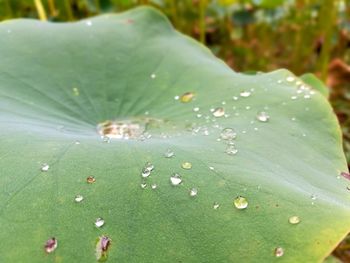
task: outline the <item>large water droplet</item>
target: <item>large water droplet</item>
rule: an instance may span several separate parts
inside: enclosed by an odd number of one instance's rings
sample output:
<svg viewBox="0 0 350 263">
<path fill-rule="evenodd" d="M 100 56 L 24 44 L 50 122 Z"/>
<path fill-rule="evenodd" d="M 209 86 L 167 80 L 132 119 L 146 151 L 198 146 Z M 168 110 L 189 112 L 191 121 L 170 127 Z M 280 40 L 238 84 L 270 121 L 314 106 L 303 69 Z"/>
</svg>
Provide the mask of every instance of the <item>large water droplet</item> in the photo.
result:
<svg viewBox="0 0 350 263">
<path fill-rule="evenodd" d="M 224 140 L 232 140 L 236 138 L 237 134 L 234 129 L 230 128 L 226 128 L 222 130 L 220 134 L 220 138 Z"/>
<path fill-rule="evenodd" d="M 180 100 L 181 102 L 186 103 L 191 102 L 194 97 L 194 93 L 190 92 L 188 92 L 184 93 L 182 96 L 181 94 Z"/>
<path fill-rule="evenodd" d="M 181 166 L 182 168 L 188 170 L 192 168 L 192 164 L 189 162 L 183 162 Z"/>
<path fill-rule="evenodd" d="M 46 253 L 52 253 L 57 248 L 58 244 L 58 242 L 56 238 L 52 237 L 53 238 L 48 239 L 45 244 L 44 248 Z"/>
<path fill-rule="evenodd" d="M 104 219 L 102 218 L 98 218 L 94 221 L 96 222 L 94 223 L 97 228 L 98 228 L 102 227 L 105 223 Z"/>
<path fill-rule="evenodd" d="M 83 199 L 84 199 L 82 195 L 76 195 L 74 199 L 75 201 L 75 202 L 79 203 L 83 201 Z"/>
<path fill-rule="evenodd" d="M 123 121 L 108 121 L 98 124 L 97 129 L 102 138 L 115 139 L 134 139 L 138 138 L 142 135 L 145 130 L 145 125 L 137 122 L 134 122 L 127 120 Z"/>
<path fill-rule="evenodd" d="M 238 209 L 243 209 L 247 208 L 248 204 L 248 202 L 246 198 L 241 196 L 239 196 L 235 198 L 233 202 L 234 206 Z"/>
<path fill-rule="evenodd" d="M 268 122 L 268 121 L 270 117 L 268 114 L 269 113 L 263 112 L 259 112 L 256 117 L 258 121 L 259 120 L 261 122 Z"/>
<path fill-rule="evenodd" d="M 107 255 L 107 253 L 111 243 L 111 239 L 109 237 L 105 236 L 100 236 L 97 241 L 95 251 L 96 258 L 99 262 L 103 262 L 107 260 L 108 253 Z"/>
<path fill-rule="evenodd" d="M 252 94 L 251 93 L 250 91 L 242 91 L 241 93 L 240 91 L 240 96 L 243 97 L 248 97 Z"/>
<path fill-rule="evenodd" d="M 214 117 L 223 117 L 225 115 L 225 111 L 224 108 L 220 107 L 219 107 L 215 109 L 214 110 L 212 113 Z"/>
<path fill-rule="evenodd" d="M 45 163 L 41 165 L 41 171 L 44 172 L 48 171 L 50 167 L 47 163 Z"/>
<path fill-rule="evenodd" d="M 284 252 L 284 251 L 282 247 L 276 247 L 274 251 L 274 255 L 277 257 L 279 257 L 283 256 Z"/>
<path fill-rule="evenodd" d="M 290 224 L 291 224 L 295 225 L 293 224 L 299 224 L 301 220 L 300 219 L 298 216 L 291 216 L 288 220 Z"/>
<path fill-rule="evenodd" d="M 198 190 L 195 188 L 191 188 L 189 194 L 191 197 L 195 197 L 198 193 Z"/>
<path fill-rule="evenodd" d="M 177 186 L 182 183 L 182 179 L 180 175 L 176 173 L 174 174 L 170 177 L 170 181 L 172 185 Z"/>
</svg>

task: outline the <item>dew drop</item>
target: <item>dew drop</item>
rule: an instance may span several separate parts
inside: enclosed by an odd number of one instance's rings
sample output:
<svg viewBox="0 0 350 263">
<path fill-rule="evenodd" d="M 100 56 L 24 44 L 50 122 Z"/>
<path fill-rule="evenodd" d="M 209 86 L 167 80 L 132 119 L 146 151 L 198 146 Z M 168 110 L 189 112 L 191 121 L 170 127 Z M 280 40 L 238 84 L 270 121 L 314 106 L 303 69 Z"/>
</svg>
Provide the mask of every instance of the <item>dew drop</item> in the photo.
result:
<svg viewBox="0 0 350 263">
<path fill-rule="evenodd" d="M 140 187 L 143 189 L 147 188 L 147 184 L 145 183 L 141 183 Z"/>
<path fill-rule="evenodd" d="M 190 170 L 192 168 L 192 164 L 189 162 L 183 162 L 181 166 L 183 169 Z"/>
<path fill-rule="evenodd" d="M 50 166 L 46 163 L 45 163 L 41 165 L 41 171 L 43 172 L 47 172 L 49 170 Z"/>
<path fill-rule="evenodd" d="M 167 158 L 171 158 L 175 156 L 175 154 L 171 149 L 167 149 L 167 150 L 164 154 L 165 157 Z"/>
<path fill-rule="evenodd" d="M 111 240 L 109 237 L 105 236 L 100 236 L 97 240 L 96 244 L 95 253 L 96 258 L 99 262 L 103 262 L 107 260 L 108 255 L 107 253 L 109 248 L 111 244 Z"/>
<path fill-rule="evenodd" d="M 248 97 L 252 94 L 251 93 L 250 91 L 242 91 L 241 93 L 240 91 L 240 96 L 243 97 Z"/>
<path fill-rule="evenodd" d="M 198 193 L 198 190 L 195 188 L 191 188 L 189 194 L 191 197 L 195 197 Z"/>
<path fill-rule="evenodd" d="M 225 115 L 225 111 L 224 108 L 220 107 L 217 108 L 216 107 L 212 113 L 214 117 L 223 117 Z"/>
<path fill-rule="evenodd" d="M 75 201 L 75 202 L 79 203 L 83 201 L 84 197 L 81 195 L 76 195 L 74 199 Z"/>
<path fill-rule="evenodd" d="M 145 178 L 149 177 L 151 173 L 151 170 L 149 170 L 145 168 L 143 168 L 141 174 L 142 177 Z"/>
<path fill-rule="evenodd" d="M 292 82 L 296 79 L 292 76 L 288 76 L 286 79 L 286 81 L 291 82 Z"/>
<path fill-rule="evenodd" d="M 152 171 L 154 170 L 154 165 L 152 163 L 148 162 L 144 165 L 146 166 L 143 168 L 151 172 Z"/>
<path fill-rule="evenodd" d="M 87 183 L 91 184 L 95 183 L 96 179 L 92 176 L 88 176 L 86 179 Z"/>
<path fill-rule="evenodd" d="M 224 140 L 232 140 L 236 138 L 237 134 L 234 129 L 230 128 L 226 128 L 222 130 L 220 134 L 220 138 Z"/>
<path fill-rule="evenodd" d="M 199 107 L 194 107 L 193 110 L 194 112 L 198 112 L 199 111 Z"/>
<path fill-rule="evenodd" d="M 44 248 L 46 253 L 50 253 L 54 252 L 58 245 L 58 242 L 56 238 L 55 237 L 51 237 L 53 238 L 48 239 L 45 244 Z"/>
<path fill-rule="evenodd" d="M 236 208 L 242 210 L 240 209 L 244 209 L 247 208 L 248 204 L 248 202 L 246 198 L 241 196 L 237 196 L 234 200 L 233 203 Z"/>
<path fill-rule="evenodd" d="M 293 100 L 296 100 L 297 98 L 297 96 L 291 96 L 292 101 Z"/>
<path fill-rule="evenodd" d="M 97 228 L 98 228 L 102 227 L 105 223 L 104 219 L 102 218 L 98 218 L 94 221 L 96 222 L 94 223 Z"/>
<path fill-rule="evenodd" d="M 238 100 L 238 97 L 237 96 L 233 96 L 232 99 L 234 100 Z"/>
<path fill-rule="evenodd" d="M 154 74 L 151 74 L 151 78 L 154 79 L 156 78 L 156 74 L 152 73 Z"/>
<path fill-rule="evenodd" d="M 152 184 L 151 186 L 151 190 L 152 188 L 153 190 L 157 188 L 157 184 Z"/>
<path fill-rule="evenodd" d="M 179 100 L 180 96 L 177 95 L 175 96 L 174 97 L 175 100 Z"/>
<path fill-rule="evenodd" d="M 170 181 L 172 185 L 177 186 L 182 183 L 182 179 L 180 175 L 176 173 L 174 174 L 170 177 Z"/>
<path fill-rule="evenodd" d="M 238 150 L 234 145 L 229 145 L 226 149 L 225 153 L 229 155 L 233 155 L 237 154 Z"/>
<path fill-rule="evenodd" d="M 284 251 L 282 247 L 276 247 L 274 251 L 274 255 L 277 257 L 282 257 L 284 253 Z"/>
<path fill-rule="evenodd" d="M 269 113 L 263 112 L 259 112 L 256 117 L 258 121 L 259 120 L 261 122 L 268 122 L 270 117 L 268 114 Z"/>
<path fill-rule="evenodd" d="M 300 219 L 298 216 L 291 216 L 288 220 L 290 224 L 296 225 L 294 224 L 299 224 L 301 220 Z"/>
<path fill-rule="evenodd" d="M 92 26 L 92 22 L 89 20 L 87 21 L 86 22 L 87 27 L 88 26 Z"/>
<path fill-rule="evenodd" d="M 79 89 L 77 87 L 73 87 L 75 88 L 72 88 L 73 95 L 75 96 L 79 96 L 80 94 Z"/>
<path fill-rule="evenodd" d="M 184 93 L 182 96 L 181 94 L 180 100 L 182 103 L 186 103 L 191 102 L 194 97 L 194 93 L 190 92 L 188 92 Z"/>
<path fill-rule="evenodd" d="M 220 206 L 219 203 L 215 202 L 214 201 L 213 208 L 213 209 L 217 210 Z"/>
</svg>

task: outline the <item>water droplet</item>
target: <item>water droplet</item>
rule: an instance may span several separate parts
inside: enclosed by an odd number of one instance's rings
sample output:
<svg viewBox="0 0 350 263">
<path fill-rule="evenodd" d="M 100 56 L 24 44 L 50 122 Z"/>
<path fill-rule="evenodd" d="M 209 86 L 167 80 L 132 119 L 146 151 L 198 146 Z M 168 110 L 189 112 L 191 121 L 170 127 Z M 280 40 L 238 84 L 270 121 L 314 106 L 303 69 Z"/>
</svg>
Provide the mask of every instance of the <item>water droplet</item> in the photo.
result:
<svg viewBox="0 0 350 263">
<path fill-rule="evenodd" d="M 209 166 L 210 171 L 211 170 L 214 170 L 215 168 L 211 166 Z"/>
<path fill-rule="evenodd" d="M 152 184 L 151 186 L 151 190 L 152 188 L 153 190 L 157 188 L 157 184 Z"/>
<path fill-rule="evenodd" d="M 270 117 L 268 114 L 269 113 L 263 112 L 259 112 L 256 117 L 260 122 L 268 122 Z"/>
<path fill-rule="evenodd" d="M 217 202 L 214 202 L 213 207 L 213 209 L 217 210 L 220 206 Z"/>
<path fill-rule="evenodd" d="M 92 176 L 88 176 L 86 180 L 88 184 L 89 183 L 90 184 L 95 183 L 96 179 Z"/>
<path fill-rule="evenodd" d="M 301 220 L 300 219 L 298 216 L 291 216 L 288 220 L 290 224 L 294 224 L 292 225 L 300 223 Z"/>
<path fill-rule="evenodd" d="M 297 96 L 291 96 L 292 101 L 293 100 L 296 100 L 297 98 Z"/>
<path fill-rule="evenodd" d="M 191 197 L 195 197 L 198 193 L 198 190 L 195 188 L 191 188 L 189 194 Z"/>
<path fill-rule="evenodd" d="M 80 94 L 79 89 L 77 87 L 73 87 L 75 88 L 72 88 L 73 95 L 75 96 L 79 96 Z"/>
<path fill-rule="evenodd" d="M 313 194 L 309 197 L 313 200 L 316 200 L 317 198 L 318 197 L 314 194 Z"/>
<path fill-rule="evenodd" d="M 279 257 L 283 256 L 284 252 L 283 248 L 279 247 L 276 247 L 274 251 L 274 255 L 277 257 Z"/>
<path fill-rule="evenodd" d="M 189 162 L 183 162 L 181 166 L 182 168 L 188 170 L 192 168 L 192 164 Z"/>
<path fill-rule="evenodd" d="M 50 167 L 47 163 L 45 163 L 41 165 L 41 171 L 44 172 L 48 171 Z"/>
<path fill-rule="evenodd" d="M 182 183 L 182 179 L 180 175 L 176 173 L 174 174 L 170 177 L 170 181 L 172 185 L 177 186 Z"/>
<path fill-rule="evenodd" d="M 143 189 L 145 189 L 147 186 L 147 184 L 145 183 L 141 183 L 140 187 Z"/>
<path fill-rule="evenodd" d="M 152 164 L 153 163 L 147 162 L 145 165 L 144 169 L 151 171 L 155 170 L 154 169 L 154 165 Z"/>
<path fill-rule="evenodd" d="M 140 122 L 134 122 L 129 120 L 126 120 L 122 121 L 106 121 L 97 125 L 97 129 L 98 133 L 102 136 L 103 141 L 108 142 L 111 138 L 116 139 L 135 139 L 140 138 L 140 136 L 144 133 L 145 129 L 145 124 Z"/>
<path fill-rule="evenodd" d="M 45 244 L 44 249 L 45 247 L 45 252 L 48 253 L 52 253 L 57 248 L 58 244 L 58 242 L 56 238 L 55 237 L 51 237 L 53 238 L 48 239 Z"/>
<path fill-rule="evenodd" d="M 184 93 L 182 96 L 181 94 L 180 100 L 181 102 L 186 103 L 191 102 L 194 97 L 194 93 L 190 92 L 188 92 Z"/>
<path fill-rule="evenodd" d="M 238 150 L 234 145 L 229 145 L 226 149 L 226 151 L 225 152 L 229 155 L 233 155 L 237 154 Z"/>
<path fill-rule="evenodd" d="M 78 141 L 75 141 L 75 145 L 80 145 L 80 141 L 76 140 Z"/>
<path fill-rule="evenodd" d="M 96 222 L 94 223 L 97 228 L 98 228 L 102 227 L 105 223 L 104 219 L 102 218 L 98 218 L 94 221 Z"/>
<path fill-rule="evenodd" d="M 296 79 L 292 76 L 288 76 L 286 79 L 286 81 L 291 82 L 292 82 Z"/>
<path fill-rule="evenodd" d="M 151 74 L 151 78 L 154 79 L 156 78 L 156 74 L 152 73 L 154 74 Z"/>
<path fill-rule="evenodd" d="M 252 108 L 249 106 L 244 107 L 247 109 L 245 110 L 250 110 Z"/>
<path fill-rule="evenodd" d="M 247 208 L 248 204 L 248 202 L 246 198 L 241 196 L 239 196 L 235 198 L 233 202 L 235 207 L 238 209 L 243 209 Z"/>
<path fill-rule="evenodd" d="M 177 95 L 175 96 L 174 97 L 175 100 L 179 100 L 180 96 Z"/>
<path fill-rule="evenodd" d="M 101 136 L 103 142 L 108 143 L 110 143 L 110 137 L 106 136 Z"/>
<path fill-rule="evenodd" d="M 199 107 L 194 107 L 193 110 L 194 112 L 198 112 L 199 111 Z"/>
<path fill-rule="evenodd" d="M 141 174 L 142 177 L 145 178 L 149 177 L 151 173 L 151 170 L 149 170 L 145 168 L 143 168 Z"/>
<path fill-rule="evenodd" d="M 240 96 L 243 97 L 248 97 L 252 94 L 251 93 L 250 91 L 242 91 L 241 93 L 240 91 Z"/>
<path fill-rule="evenodd" d="M 92 26 L 92 22 L 89 20 L 87 21 L 86 22 L 87 27 L 88 26 Z"/>
<path fill-rule="evenodd" d="M 222 130 L 220 134 L 220 138 L 224 140 L 232 140 L 236 138 L 237 134 L 234 129 L 230 128 L 226 128 Z"/>
<path fill-rule="evenodd" d="M 84 199 L 82 195 L 76 195 L 74 201 L 75 199 L 75 202 L 79 203 L 83 201 L 83 199 Z"/>
<path fill-rule="evenodd" d="M 238 97 L 237 96 L 233 96 L 232 99 L 234 100 L 238 100 Z"/>
<path fill-rule="evenodd" d="M 164 154 L 165 157 L 167 158 L 171 158 L 175 156 L 175 154 L 171 149 L 167 149 L 167 150 Z"/>
<path fill-rule="evenodd" d="M 96 258 L 99 262 L 103 262 L 107 260 L 108 255 L 107 253 L 111 243 L 111 239 L 109 237 L 105 236 L 100 236 L 97 240 L 95 251 L 95 254 Z"/>
<path fill-rule="evenodd" d="M 212 113 L 214 117 L 223 117 L 225 115 L 225 111 L 224 108 L 220 107 L 219 107 L 215 109 L 214 110 Z"/>
</svg>

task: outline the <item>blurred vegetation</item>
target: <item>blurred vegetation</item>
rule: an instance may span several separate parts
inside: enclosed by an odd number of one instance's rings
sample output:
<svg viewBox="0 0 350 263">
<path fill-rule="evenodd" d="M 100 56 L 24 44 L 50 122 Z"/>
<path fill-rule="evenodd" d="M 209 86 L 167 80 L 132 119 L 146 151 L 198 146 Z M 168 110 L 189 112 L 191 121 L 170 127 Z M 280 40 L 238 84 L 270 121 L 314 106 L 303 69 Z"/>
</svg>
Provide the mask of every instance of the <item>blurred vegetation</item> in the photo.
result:
<svg viewBox="0 0 350 263">
<path fill-rule="evenodd" d="M 340 121 L 344 137 L 344 148 L 350 165 L 350 0 L 344 0 L 0 0 L 0 20 L 24 17 L 58 22 L 63 21 L 73 21 L 102 13 L 119 12 L 141 5 L 151 5 L 161 10 L 167 15 L 177 29 L 184 33 L 196 38 L 206 45 L 218 56 L 227 62 L 234 70 L 245 72 L 269 71 L 279 68 L 286 68 L 298 75 L 311 71 L 328 84 L 330 91 L 330 100 Z M 338 246 L 333 254 L 346 262 L 350 262 L 350 241 L 349 237 Z"/>
</svg>

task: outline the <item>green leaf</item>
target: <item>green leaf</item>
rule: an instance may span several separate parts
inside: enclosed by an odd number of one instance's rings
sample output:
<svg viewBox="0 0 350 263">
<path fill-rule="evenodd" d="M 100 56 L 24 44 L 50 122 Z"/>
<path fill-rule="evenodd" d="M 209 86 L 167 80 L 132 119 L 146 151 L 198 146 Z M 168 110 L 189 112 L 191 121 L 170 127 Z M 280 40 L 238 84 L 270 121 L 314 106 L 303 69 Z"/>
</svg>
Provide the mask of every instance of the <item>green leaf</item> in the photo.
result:
<svg viewBox="0 0 350 263">
<path fill-rule="evenodd" d="M 299 77 L 303 80 L 303 81 L 312 87 L 317 90 L 327 98 L 329 97 L 329 90 L 327 86 L 313 74 L 311 73 L 306 73 Z"/>
<path fill-rule="evenodd" d="M 350 197 L 346 187 L 349 183 L 339 173 L 347 170 L 338 123 L 327 100 L 317 91 L 298 88 L 297 82 L 302 81 L 284 69 L 265 74 L 249 75 L 235 73 L 197 42 L 176 32 L 165 17 L 153 9 L 140 8 L 118 15 L 107 15 L 74 23 L 46 23 L 33 20 L 14 20 L 0 24 L 0 201 L 0 217 L 1 231 L 0 262 L 95 262 L 98 258 L 112 262 L 276 262 L 321 262 L 349 230 Z M 233 155 L 227 154 L 228 140 L 219 139 L 222 128 L 234 128 L 237 134 L 233 148 L 228 149 Z M 123 136 L 104 143 L 95 127 L 106 120 L 119 121 L 115 126 L 105 123 L 101 126 L 105 133 Z M 141 172 L 147 161 L 155 166 L 149 178 L 142 178 Z M 174 172 L 181 175 L 182 183 L 176 186 L 171 184 L 170 177 Z M 45 243 L 53 237 L 51 248 L 58 242 L 56 250 L 48 254 L 44 251 Z M 278 246 L 284 249 L 284 255 L 277 259 L 273 253 Z M 104 218 L 105 224 L 98 229 L 94 224 L 96 218 Z M 294 225 L 287 222 L 291 216 L 298 216 L 301 222 Z M 73 200 L 78 193 L 85 198 L 80 203 Z M 268 115 L 261 115 L 262 122 L 257 120 L 257 112 L 265 111 Z M 197 188 L 198 194 L 190 197 L 190 188 Z M 187 94 L 176 101 L 173 97 Z"/>
</svg>

